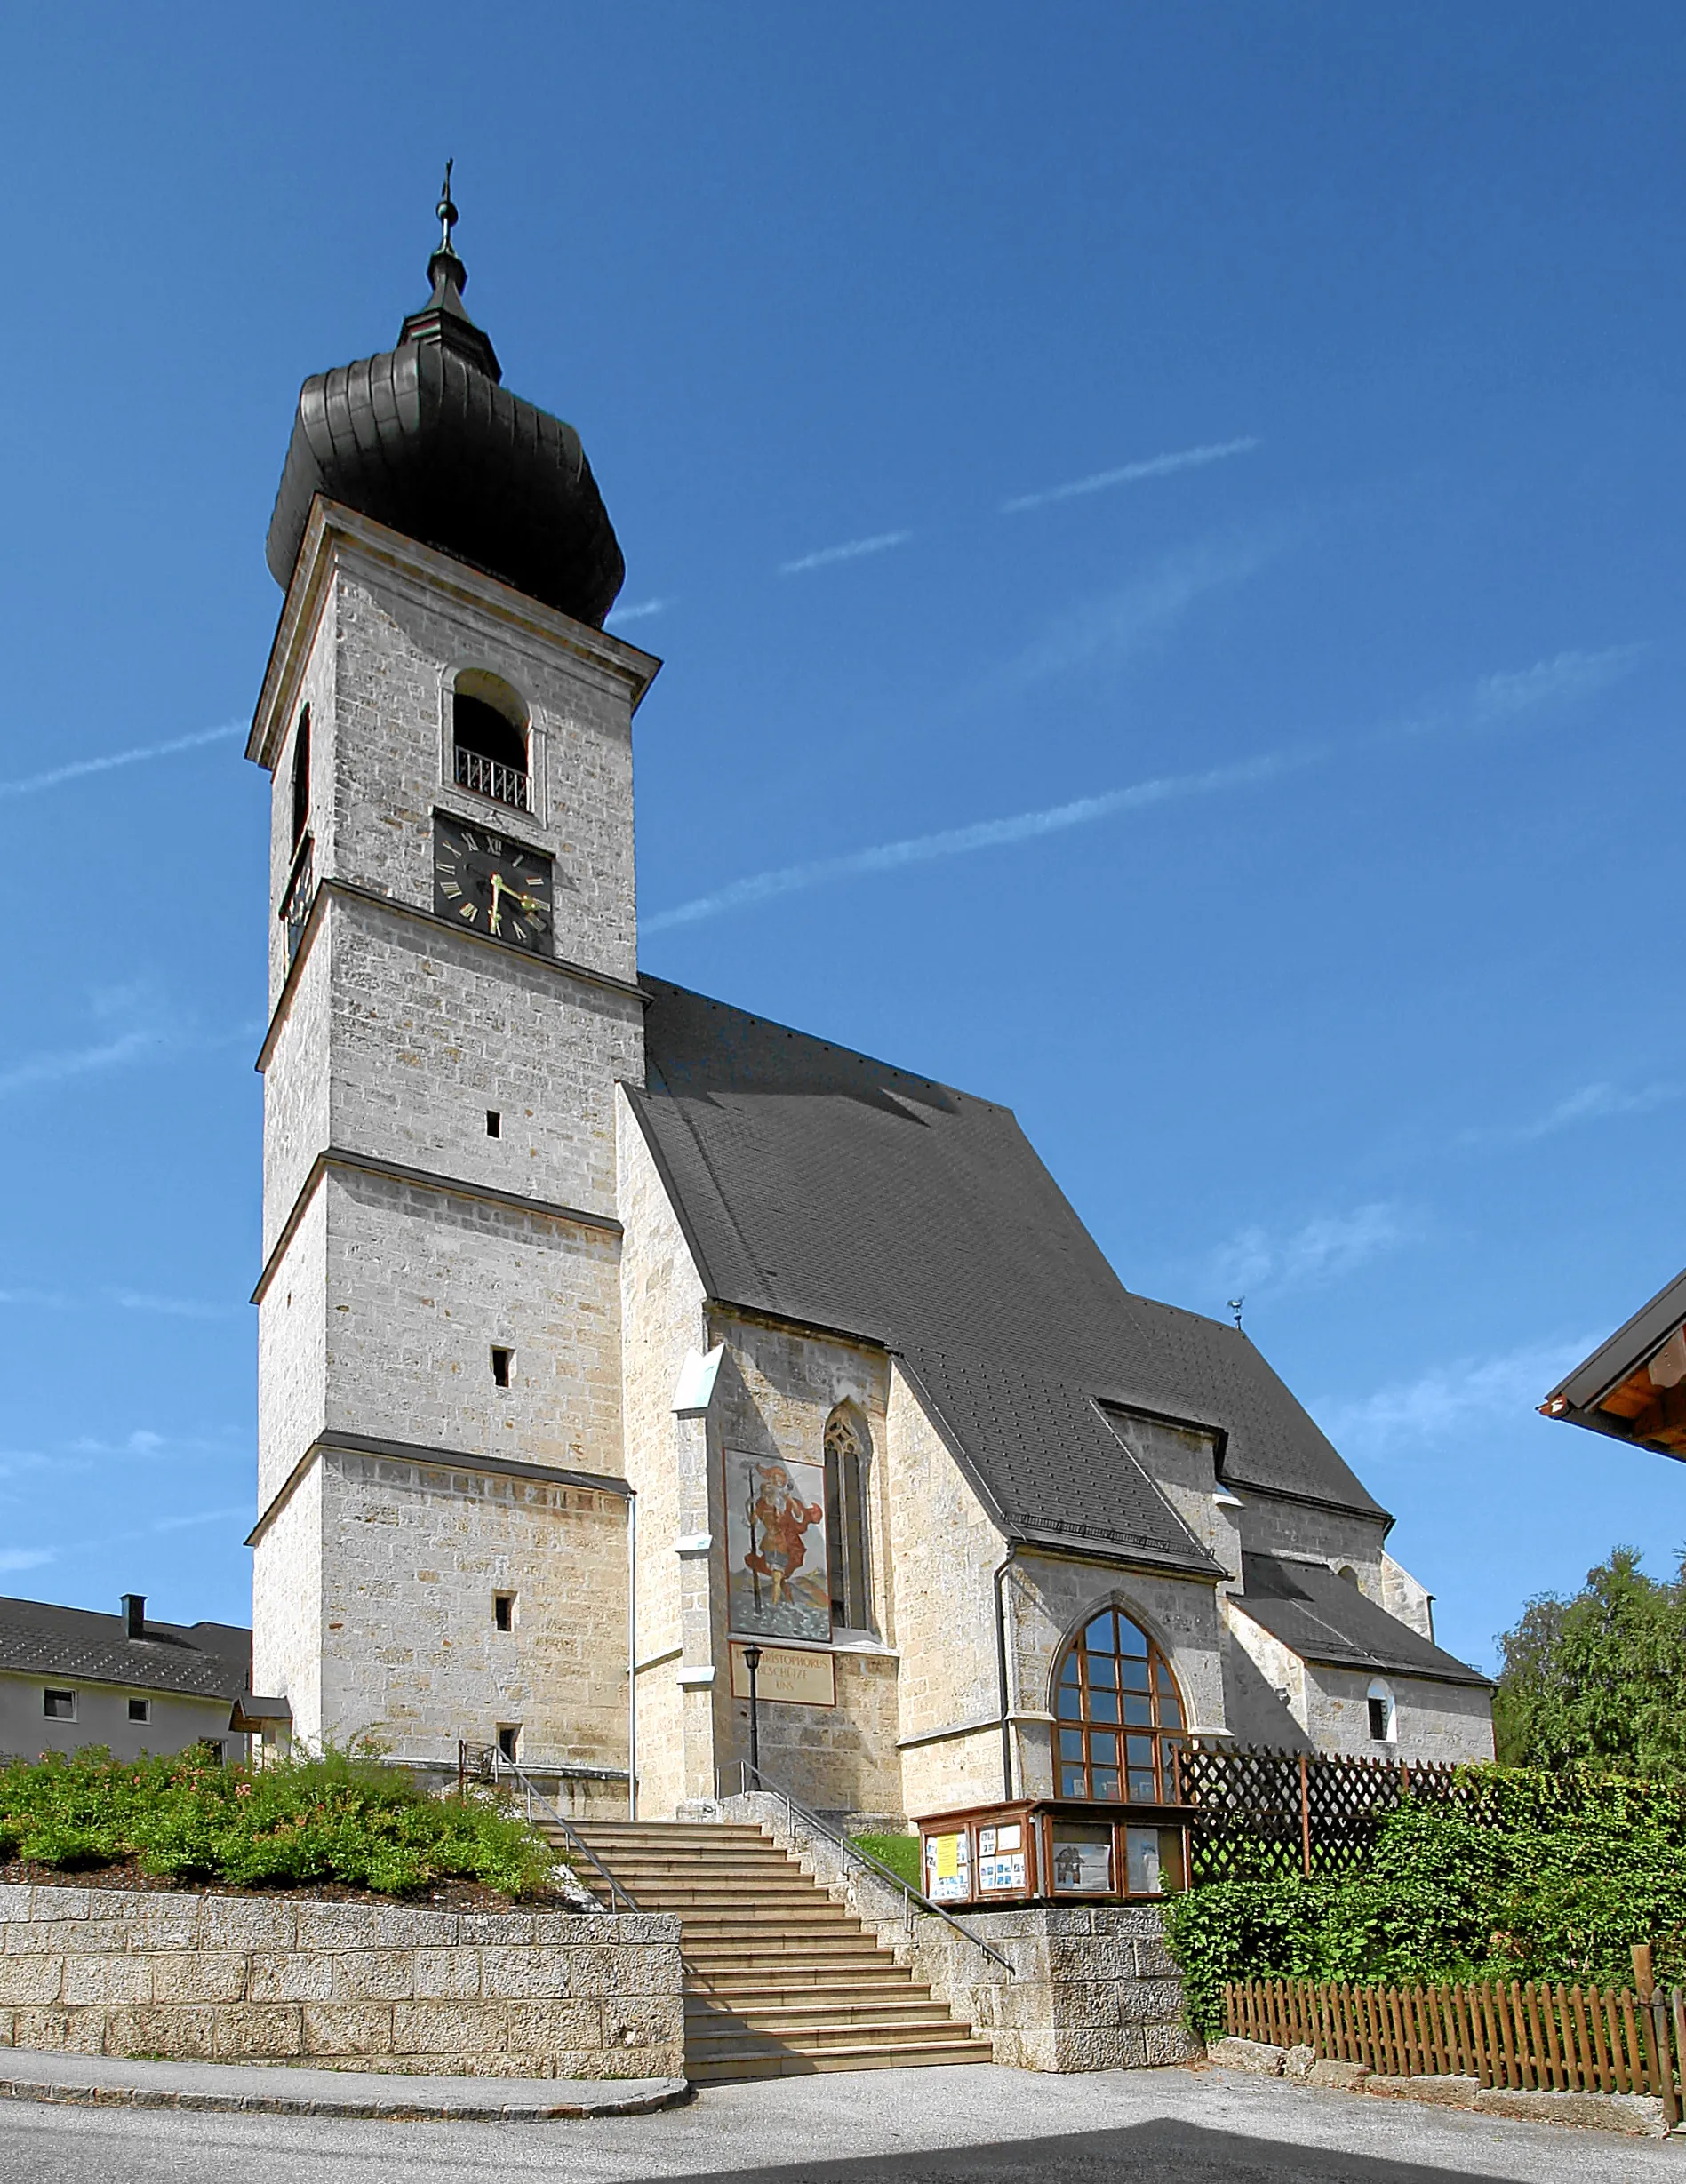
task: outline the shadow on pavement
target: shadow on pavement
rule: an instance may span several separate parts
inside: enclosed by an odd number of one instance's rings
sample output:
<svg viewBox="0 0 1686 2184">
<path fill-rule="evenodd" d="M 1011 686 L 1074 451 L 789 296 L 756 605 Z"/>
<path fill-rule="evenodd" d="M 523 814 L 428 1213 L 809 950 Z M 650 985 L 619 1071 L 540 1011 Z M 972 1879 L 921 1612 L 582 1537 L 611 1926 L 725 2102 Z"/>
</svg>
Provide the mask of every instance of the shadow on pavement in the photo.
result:
<svg viewBox="0 0 1686 2184">
<path fill-rule="evenodd" d="M 843 2159 L 825 2158 L 731 2171 L 734 2184 L 1005 2184 L 1005 2180 L 1035 2180 L 1035 2184 L 1435 2184 L 1472 2172 L 1250 2138 L 1174 2121 L 1157 2121 L 1093 2132 Z M 663 2184 L 719 2184 L 719 2173 L 663 2180 Z"/>
</svg>

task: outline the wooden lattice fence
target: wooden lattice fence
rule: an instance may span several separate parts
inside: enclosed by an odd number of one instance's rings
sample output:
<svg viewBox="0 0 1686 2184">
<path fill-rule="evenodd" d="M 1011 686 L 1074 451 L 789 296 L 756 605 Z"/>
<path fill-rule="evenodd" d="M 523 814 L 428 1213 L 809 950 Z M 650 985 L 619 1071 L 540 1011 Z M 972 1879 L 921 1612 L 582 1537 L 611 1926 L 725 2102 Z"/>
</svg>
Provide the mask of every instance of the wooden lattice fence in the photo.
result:
<svg viewBox="0 0 1686 2184">
<path fill-rule="evenodd" d="M 1182 1801 L 1196 1809 L 1191 1833 L 1191 1878 L 1196 1881 L 1354 1871 L 1364 1865 L 1373 1846 L 1378 1821 L 1406 1800 L 1458 1801 L 1477 1808 L 1482 1801 L 1465 1769 L 1443 1762 L 1410 1766 L 1379 1760 L 1245 1748 L 1212 1749 L 1195 1742 L 1179 1750 L 1177 1762 Z"/>
<path fill-rule="evenodd" d="M 1649 1949 L 1634 1951 L 1637 1988 L 1618 1989 L 1546 1982 L 1377 1986 L 1279 1979 L 1230 1983 L 1224 1988 L 1226 2029 L 1232 2036 L 1313 2050 L 1317 2058 L 1361 2063 L 1378 2074 L 1398 2076 L 1444 2074 L 1474 2076 L 1483 2087 L 1655 2094 L 1661 2097 L 1670 2123 L 1678 2120 L 1678 2066 L 1686 2048 L 1686 1995 L 1677 1987 L 1667 1995 L 1652 1986 Z"/>
</svg>

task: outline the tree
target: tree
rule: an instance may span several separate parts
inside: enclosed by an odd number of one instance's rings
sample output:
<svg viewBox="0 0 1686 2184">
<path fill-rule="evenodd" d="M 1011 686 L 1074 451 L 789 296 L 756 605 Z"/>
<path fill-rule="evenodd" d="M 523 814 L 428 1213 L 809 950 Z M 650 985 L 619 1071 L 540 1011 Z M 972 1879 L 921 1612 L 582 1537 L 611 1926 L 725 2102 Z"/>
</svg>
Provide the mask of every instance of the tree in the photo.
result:
<svg viewBox="0 0 1686 2184">
<path fill-rule="evenodd" d="M 1577 1761 L 1609 1772 L 1686 1781 L 1686 1554 L 1673 1581 L 1657 1582 L 1641 1572 L 1637 1550 L 1618 1546 L 1605 1562 L 1588 1572 L 1585 1589 L 1570 1599 L 1545 1594 L 1528 1603 L 1516 1627 L 1498 1638 L 1504 1662 L 1494 1706 L 1497 1753 L 1501 1763 L 1556 1769 Z"/>
</svg>

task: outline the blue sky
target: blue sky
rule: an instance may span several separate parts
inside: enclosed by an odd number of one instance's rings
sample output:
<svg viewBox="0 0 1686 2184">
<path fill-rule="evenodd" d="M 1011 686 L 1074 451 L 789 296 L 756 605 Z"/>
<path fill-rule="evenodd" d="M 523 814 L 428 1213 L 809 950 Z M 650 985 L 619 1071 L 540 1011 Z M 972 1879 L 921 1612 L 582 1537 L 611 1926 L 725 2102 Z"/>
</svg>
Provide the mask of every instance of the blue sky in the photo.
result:
<svg viewBox="0 0 1686 2184">
<path fill-rule="evenodd" d="M 1244 1293 L 1248 1329 L 1399 1519 L 1393 1546 L 1437 1595 L 1442 1637 L 1483 1662 L 1524 1600 L 1629 1541 L 1661 1572 L 1686 1535 L 1686 1471 L 1536 1417 L 1549 1383 L 1686 1261 L 1675 1135 L 1686 1116 L 1673 834 L 1682 682 L 1682 157 L 1686 19 L 1676 7 L 1520 5 L 680 5 L 12 11 L 0 36 L 7 203 L 0 793 L 0 1587 L 100 1607 L 135 1588 L 168 1617 L 246 1618 L 252 1487 L 264 900 L 263 786 L 241 743 L 279 606 L 261 546 L 300 381 L 388 345 L 420 298 L 440 163 L 455 155 L 469 296 L 515 387 L 579 426 L 628 558 L 619 629 L 667 661 L 637 724 L 640 893 L 647 968 L 1009 1103 L 1130 1286 L 1212 1313 Z"/>
</svg>

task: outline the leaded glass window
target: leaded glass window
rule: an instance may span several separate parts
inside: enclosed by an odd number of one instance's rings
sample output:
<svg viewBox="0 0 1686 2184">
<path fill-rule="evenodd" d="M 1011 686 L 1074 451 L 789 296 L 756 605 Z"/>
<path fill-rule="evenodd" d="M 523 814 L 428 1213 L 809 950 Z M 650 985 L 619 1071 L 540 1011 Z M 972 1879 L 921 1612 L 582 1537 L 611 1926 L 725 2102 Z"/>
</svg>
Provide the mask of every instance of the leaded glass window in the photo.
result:
<svg viewBox="0 0 1686 2184">
<path fill-rule="evenodd" d="M 1057 1784 L 1060 1797 L 1150 1804 L 1178 1802 L 1172 1751 L 1185 1734 L 1184 1716 L 1176 1683 L 1160 1650 L 1127 1615 L 1109 1609 L 1093 1617 L 1068 1648 L 1060 1667 L 1056 1687 Z"/>
</svg>

